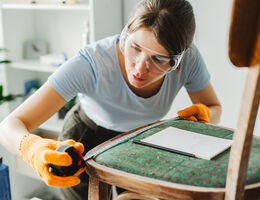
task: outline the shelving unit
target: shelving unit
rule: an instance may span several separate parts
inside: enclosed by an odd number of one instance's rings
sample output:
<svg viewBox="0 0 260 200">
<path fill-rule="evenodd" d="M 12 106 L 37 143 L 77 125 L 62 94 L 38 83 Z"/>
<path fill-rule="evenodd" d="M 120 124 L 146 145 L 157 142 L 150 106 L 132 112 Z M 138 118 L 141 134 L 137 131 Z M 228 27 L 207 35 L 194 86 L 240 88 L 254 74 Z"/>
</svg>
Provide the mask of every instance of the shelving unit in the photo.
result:
<svg viewBox="0 0 260 200">
<path fill-rule="evenodd" d="M 2 5 L 2 9 L 7 10 L 90 10 L 90 6 L 87 4 L 78 4 L 72 5 L 48 4 L 20 4 L 16 3 L 18 4 L 4 4 Z"/>
<path fill-rule="evenodd" d="M 18 69 L 32 71 L 44 72 L 51 73 L 55 72 L 58 68 L 59 67 L 53 67 L 53 66 L 40 63 L 40 61 L 38 60 L 20 60 L 22 61 L 17 61 L 13 62 L 11 66 Z"/>
<path fill-rule="evenodd" d="M 89 22 L 89 43 L 93 42 L 111 35 L 118 34 L 121 32 L 123 22 L 122 9 L 122 0 L 88 0 L 86 4 L 67 5 L 57 4 L 38 4 L 4 3 L 0 0 L 0 47 L 4 47 L 8 49 L 8 59 L 13 62 L 10 64 L 0 65 L 0 83 L 4 85 L 5 93 L 19 94 L 24 92 L 24 82 L 29 80 L 36 79 L 42 84 L 46 81 L 49 76 L 59 68 L 50 65 L 42 64 L 39 59 L 25 59 L 24 54 L 24 43 L 28 40 L 41 40 L 47 42 L 48 54 L 58 54 L 65 52 L 69 58 L 76 54 L 82 46 L 83 23 Z M 10 161 L 11 181 L 16 183 L 15 188 L 20 188 L 16 191 L 12 190 L 12 198 L 16 200 L 24 198 L 26 189 L 30 183 L 27 183 L 27 186 L 22 184 L 18 186 L 20 181 L 15 180 L 17 174 L 34 179 L 40 180 L 25 162 L 14 156 L 9 156 Z M 38 131 L 52 132 L 56 135 L 62 131 L 63 120 L 58 119 L 56 114 L 39 127 Z M 16 102 L 6 104 L 1 107 L 1 112 L 9 113 L 21 103 L 21 100 Z"/>
<path fill-rule="evenodd" d="M 122 26 L 122 4 L 121 0 L 89 0 L 87 4 L 64 5 L 62 4 L 23 4 L 19 3 L 7 4 L 0 4 L 1 8 L 0 25 L 3 34 L 0 38 L 0 46 L 6 47 L 9 51 L 8 57 L 13 63 L 3 66 L 1 73 L 5 73 L 5 80 L 1 79 L 6 89 L 7 87 L 7 93 L 19 93 L 23 92 L 23 83 L 31 79 L 38 79 L 42 85 L 49 75 L 57 70 L 58 67 L 54 67 L 50 65 L 43 64 L 38 60 L 24 59 L 24 41 L 31 39 L 38 39 L 46 41 L 48 45 L 48 53 L 57 53 L 66 52 L 69 57 L 76 54 L 78 50 L 82 47 L 81 35 L 83 31 L 82 23 L 87 19 L 89 23 L 89 42 L 93 42 L 97 40 L 113 34 L 120 33 Z M 20 102 L 16 105 L 11 103 L 9 106 L 9 112 L 13 110 Z M 45 124 L 41 127 L 49 127 L 53 127 Z M 53 128 L 54 132 L 61 129 Z M 57 124 L 61 124 L 60 119 Z"/>
</svg>

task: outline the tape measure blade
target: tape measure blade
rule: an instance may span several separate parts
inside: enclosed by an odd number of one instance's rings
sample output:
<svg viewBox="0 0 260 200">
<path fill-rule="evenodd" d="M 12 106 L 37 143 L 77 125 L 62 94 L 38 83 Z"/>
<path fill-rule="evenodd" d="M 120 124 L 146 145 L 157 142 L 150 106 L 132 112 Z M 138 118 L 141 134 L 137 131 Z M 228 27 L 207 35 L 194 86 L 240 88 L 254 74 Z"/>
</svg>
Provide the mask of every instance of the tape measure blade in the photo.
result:
<svg viewBox="0 0 260 200">
<path fill-rule="evenodd" d="M 89 153 L 89 154 L 87 153 L 84 157 L 84 159 L 85 161 L 105 151 L 113 147 L 126 141 L 132 137 L 136 136 L 136 135 L 140 133 L 134 132 L 119 138 L 105 145 L 94 151 Z"/>
<path fill-rule="evenodd" d="M 160 125 L 169 121 L 179 120 L 181 118 L 177 117 L 174 117 L 174 118 L 162 121 L 143 128 L 134 132 L 121 137 L 107 144 L 92 152 L 88 153 L 84 156 L 84 160 L 86 161 L 95 156 L 96 156 L 101 153 L 119 144 L 124 142 L 129 139 L 130 139 L 143 132 L 150 129 Z"/>
</svg>

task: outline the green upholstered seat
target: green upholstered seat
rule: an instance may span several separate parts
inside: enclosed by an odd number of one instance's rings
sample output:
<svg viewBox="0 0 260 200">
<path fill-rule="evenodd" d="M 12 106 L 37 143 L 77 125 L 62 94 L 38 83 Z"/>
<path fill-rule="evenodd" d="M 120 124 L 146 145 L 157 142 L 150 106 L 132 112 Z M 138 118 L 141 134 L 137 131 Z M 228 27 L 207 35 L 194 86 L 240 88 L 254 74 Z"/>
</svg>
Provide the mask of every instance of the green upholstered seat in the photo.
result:
<svg viewBox="0 0 260 200">
<path fill-rule="evenodd" d="M 176 183 L 207 187 L 225 187 L 225 184 L 230 150 L 227 150 L 213 159 L 214 160 L 207 160 L 189 157 L 169 152 L 148 147 L 132 143 L 130 140 L 111 148 L 97 156 L 94 160 L 98 163 L 113 168 L 143 176 Z M 135 139 L 142 139 L 170 126 L 199 133 L 228 139 L 232 139 L 233 131 L 225 128 L 212 125 L 188 121 L 182 120 L 178 120 L 176 121 L 171 121 L 146 131 L 135 137 Z M 253 139 L 249 162 L 249 166 L 247 172 L 247 177 L 246 184 L 252 184 L 260 181 L 260 140 L 255 138 Z"/>
</svg>

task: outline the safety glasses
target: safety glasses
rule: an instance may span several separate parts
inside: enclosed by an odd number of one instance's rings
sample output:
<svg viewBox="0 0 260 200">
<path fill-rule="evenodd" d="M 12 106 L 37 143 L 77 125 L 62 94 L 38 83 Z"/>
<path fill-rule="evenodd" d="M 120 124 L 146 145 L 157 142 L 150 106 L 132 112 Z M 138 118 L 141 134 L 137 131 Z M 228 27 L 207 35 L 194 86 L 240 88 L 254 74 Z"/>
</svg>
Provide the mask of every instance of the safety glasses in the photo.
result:
<svg viewBox="0 0 260 200">
<path fill-rule="evenodd" d="M 131 34 L 126 34 L 122 35 L 121 33 L 120 40 L 120 48 L 125 57 L 131 62 L 134 63 L 138 64 L 142 62 L 145 62 L 147 71 L 157 73 L 168 73 L 176 69 L 180 63 L 184 53 L 184 50 L 181 54 L 177 55 L 166 55 L 152 50 L 136 42 Z"/>
</svg>

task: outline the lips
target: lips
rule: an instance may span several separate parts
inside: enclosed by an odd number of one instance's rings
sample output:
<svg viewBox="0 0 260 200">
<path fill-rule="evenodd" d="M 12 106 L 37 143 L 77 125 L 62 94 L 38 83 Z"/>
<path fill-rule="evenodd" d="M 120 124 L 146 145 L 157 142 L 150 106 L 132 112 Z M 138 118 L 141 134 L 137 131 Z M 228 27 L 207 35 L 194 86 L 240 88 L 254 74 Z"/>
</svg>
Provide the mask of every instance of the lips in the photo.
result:
<svg viewBox="0 0 260 200">
<path fill-rule="evenodd" d="M 133 75 L 133 78 L 138 81 L 143 81 L 145 79 L 139 78 L 137 76 Z"/>
</svg>

